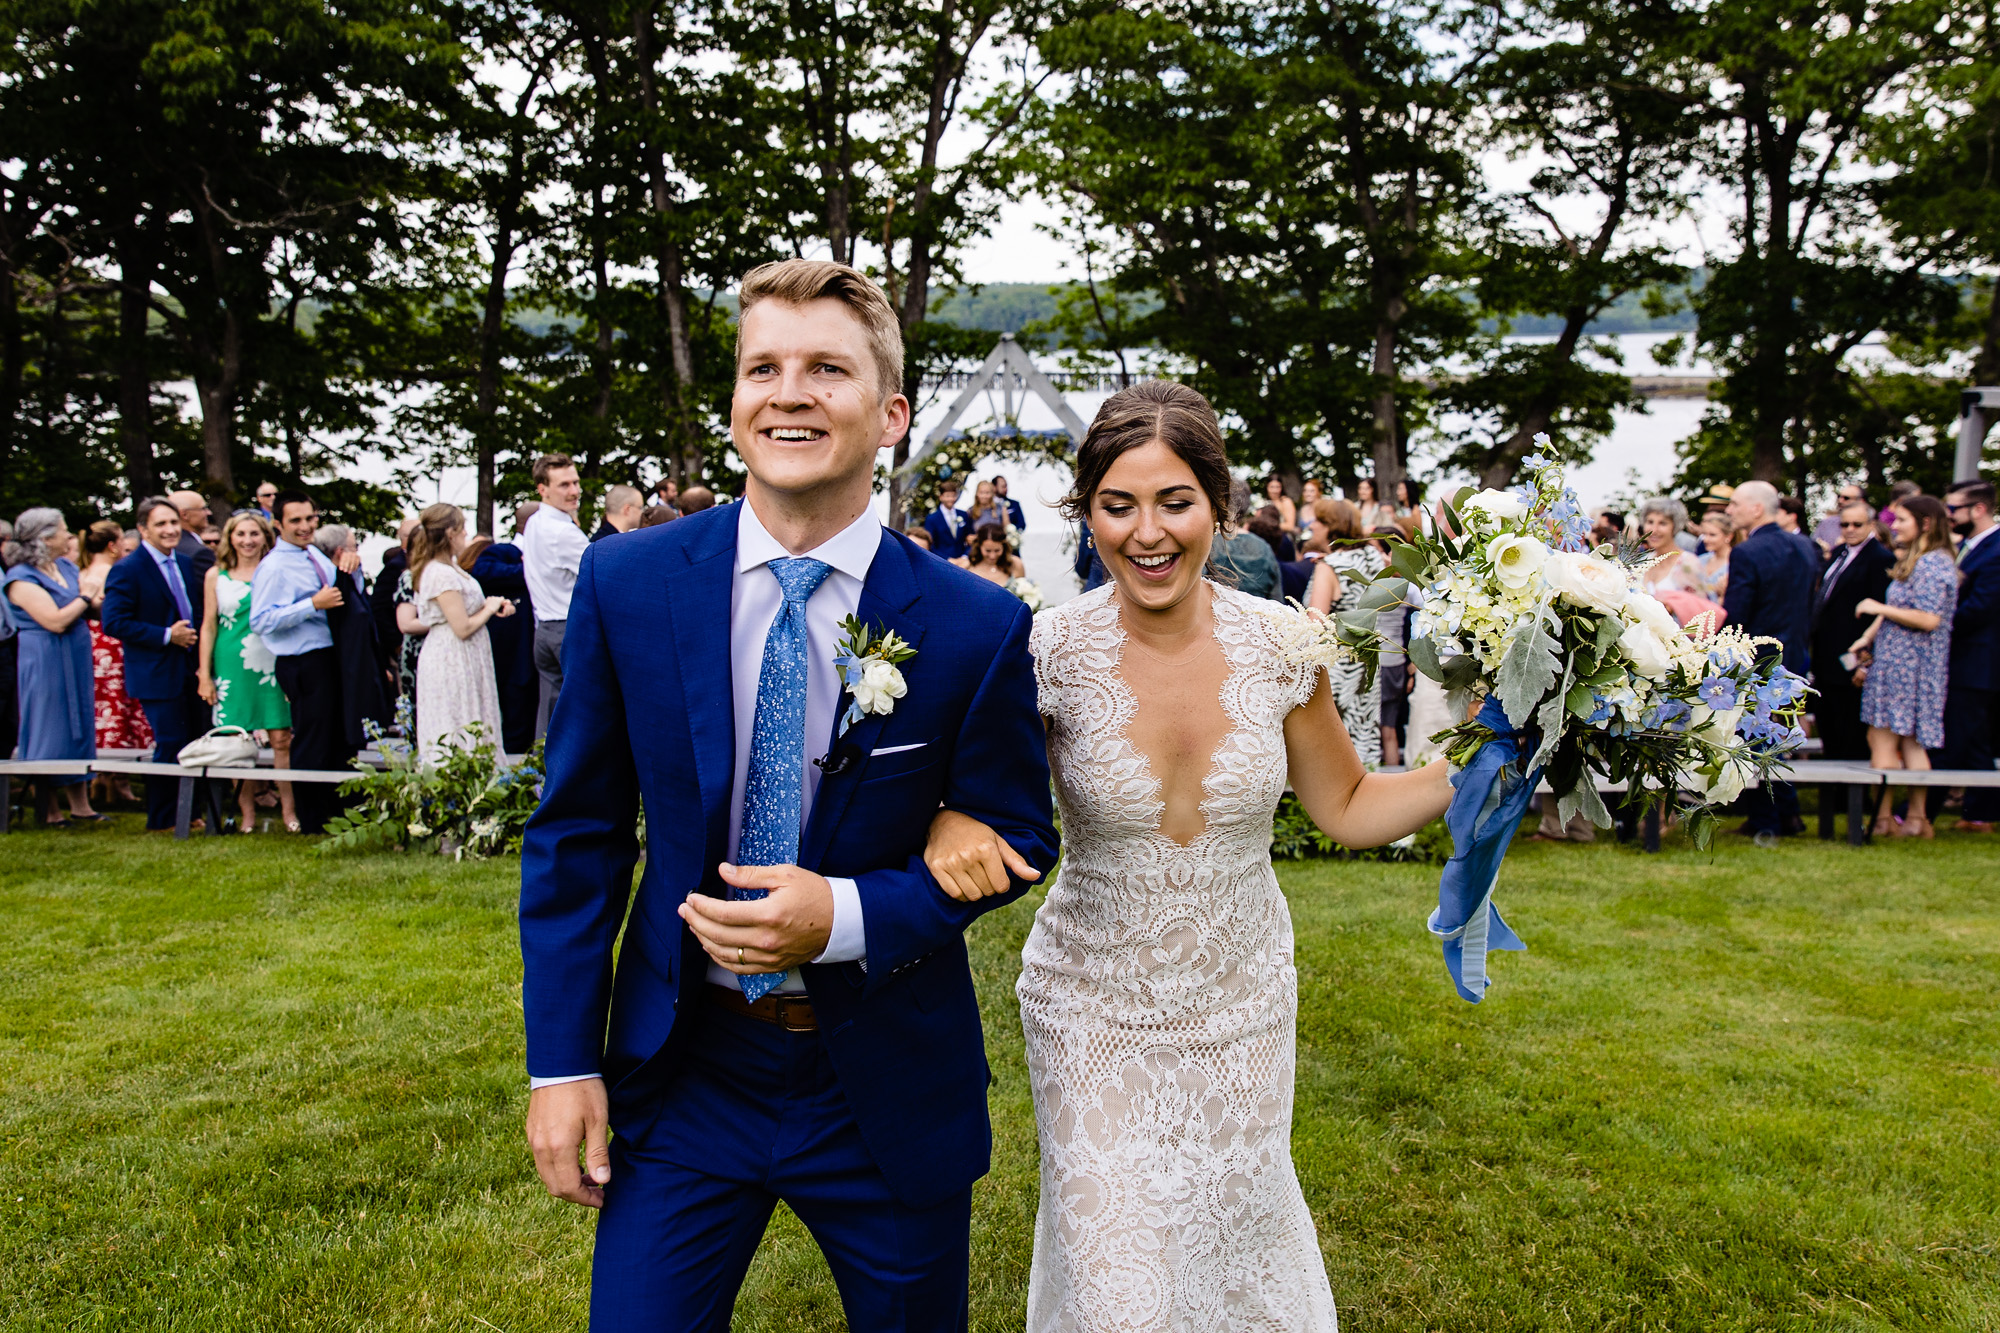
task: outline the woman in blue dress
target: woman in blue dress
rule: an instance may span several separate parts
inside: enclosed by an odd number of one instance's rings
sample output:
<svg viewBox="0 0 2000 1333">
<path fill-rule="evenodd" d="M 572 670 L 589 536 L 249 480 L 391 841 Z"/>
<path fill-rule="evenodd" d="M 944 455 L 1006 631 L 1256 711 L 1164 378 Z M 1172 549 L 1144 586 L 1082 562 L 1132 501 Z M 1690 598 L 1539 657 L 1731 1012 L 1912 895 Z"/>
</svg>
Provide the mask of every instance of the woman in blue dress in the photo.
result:
<svg viewBox="0 0 2000 1333">
<path fill-rule="evenodd" d="M 1856 615 L 1875 618 L 1851 649 L 1868 657 L 1859 717 L 1867 725 L 1873 768 L 1929 770 L 1928 750 L 1942 747 L 1944 702 L 1948 683 L 1951 630 L 1959 584 L 1950 523 L 1942 503 L 1932 497 L 1914 494 L 1891 505 L 1899 557 L 1893 569 L 1886 602 L 1866 598 L 1857 605 Z M 1899 830 L 1892 814 L 1893 789 L 1885 786 L 1874 828 L 1876 836 L 1934 837 L 1926 812 L 1926 788 L 1909 788 L 1908 816 Z"/>
<path fill-rule="evenodd" d="M 82 591 L 80 571 L 70 557 L 73 539 L 59 510 L 37 507 L 23 512 L 15 523 L 13 539 L 0 548 L 7 613 L 18 635 L 19 758 L 23 760 L 92 759 L 96 757 L 92 645 L 86 615 L 94 604 Z M 64 791 L 70 810 L 69 820 L 46 819 L 51 826 L 104 819 L 89 806 L 88 773 L 43 779 Z"/>
</svg>

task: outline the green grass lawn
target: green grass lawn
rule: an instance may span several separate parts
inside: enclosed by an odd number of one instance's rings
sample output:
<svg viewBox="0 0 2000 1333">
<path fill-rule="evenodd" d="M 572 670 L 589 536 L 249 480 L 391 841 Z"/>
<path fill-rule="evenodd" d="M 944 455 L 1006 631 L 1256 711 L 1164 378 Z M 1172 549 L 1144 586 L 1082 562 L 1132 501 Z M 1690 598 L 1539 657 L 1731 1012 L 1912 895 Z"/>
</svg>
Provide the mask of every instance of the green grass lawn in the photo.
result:
<svg viewBox="0 0 2000 1333">
<path fill-rule="evenodd" d="M 1498 957 L 1494 992 L 1477 1008 L 1457 1000 L 1422 925 L 1435 873 L 1422 867 L 1317 863 L 1283 870 L 1298 929 L 1303 1004 L 1295 1153 L 1346 1329 L 2000 1329 L 2000 1037 L 2000 841 L 1946 833 L 1937 844 L 1727 846 L 1648 857 L 1618 847 L 1518 846 L 1503 875 L 1502 903 L 1532 952 Z M 129 815 L 111 832 L 17 832 L 0 842 L 0 1153 L 0 1320 L 19 1329 L 581 1329 L 591 1231 L 587 1215 L 543 1195 L 523 1147 L 514 861 L 469 865 L 395 856 L 319 861 L 294 837 L 175 842 L 141 836 Z M 1030 908 L 989 916 L 972 939 L 993 1053 L 997 1167 L 975 1194 L 974 1327 L 1020 1328 L 1035 1190 L 1035 1143 L 1011 987 Z M 839 1328 L 839 1307 L 822 1261 L 797 1224 L 781 1213 L 738 1309 L 743 1330 Z"/>
</svg>

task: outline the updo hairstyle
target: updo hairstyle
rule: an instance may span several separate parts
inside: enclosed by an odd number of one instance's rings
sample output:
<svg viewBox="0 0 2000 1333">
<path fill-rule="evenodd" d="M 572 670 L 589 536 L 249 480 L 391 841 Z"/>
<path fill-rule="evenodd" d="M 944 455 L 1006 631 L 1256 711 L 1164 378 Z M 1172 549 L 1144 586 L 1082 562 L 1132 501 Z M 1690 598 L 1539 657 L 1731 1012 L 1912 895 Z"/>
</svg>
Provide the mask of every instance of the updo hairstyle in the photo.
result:
<svg viewBox="0 0 2000 1333">
<path fill-rule="evenodd" d="M 1061 513 L 1070 520 L 1084 519 L 1111 466 L 1126 452 L 1159 439 L 1190 467 L 1218 522 L 1231 516 L 1230 493 L 1232 480 L 1217 418 L 1208 401 L 1197 391 L 1172 381 L 1146 380 L 1115 393 L 1100 407 L 1076 455 L 1074 487 L 1061 503 Z"/>
</svg>

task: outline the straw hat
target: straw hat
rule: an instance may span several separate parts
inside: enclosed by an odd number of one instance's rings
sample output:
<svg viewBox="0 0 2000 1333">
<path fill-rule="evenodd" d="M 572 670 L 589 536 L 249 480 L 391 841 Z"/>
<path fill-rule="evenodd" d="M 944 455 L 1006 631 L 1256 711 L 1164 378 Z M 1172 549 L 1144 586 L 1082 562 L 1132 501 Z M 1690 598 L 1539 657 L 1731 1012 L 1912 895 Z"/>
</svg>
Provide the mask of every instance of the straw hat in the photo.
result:
<svg viewBox="0 0 2000 1333">
<path fill-rule="evenodd" d="M 1695 508 L 1702 511 L 1726 508 L 1733 498 L 1734 487 L 1726 484 L 1717 484 L 1710 487 L 1697 501 Z"/>
</svg>

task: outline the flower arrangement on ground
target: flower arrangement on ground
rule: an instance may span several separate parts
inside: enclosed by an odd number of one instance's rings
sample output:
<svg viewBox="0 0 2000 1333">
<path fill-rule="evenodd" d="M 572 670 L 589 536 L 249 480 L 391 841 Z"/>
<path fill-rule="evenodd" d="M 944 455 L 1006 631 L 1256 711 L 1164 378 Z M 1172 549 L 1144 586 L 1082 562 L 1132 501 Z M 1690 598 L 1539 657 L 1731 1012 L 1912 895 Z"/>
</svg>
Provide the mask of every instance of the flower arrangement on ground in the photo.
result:
<svg viewBox="0 0 2000 1333">
<path fill-rule="evenodd" d="M 1416 603 L 1407 649 L 1410 663 L 1451 690 L 1456 714 L 1484 695 L 1479 715 L 1437 734 L 1459 789 L 1447 818 L 1460 852 L 1447 867 L 1444 897 L 1453 897 L 1432 921 L 1437 932 L 1479 954 L 1475 989 L 1484 990 L 1484 949 L 1521 947 L 1487 902 L 1501 856 L 1539 777 L 1546 776 L 1564 820 L 1580 810 L 1602 827 L 1612 822 L 1595 784 L 1598 777 L 1627 784 L 1628 799 L 1647 805 L 1692 792 L 1686 827 L 1698 846 L 1707 847 L 1717 821 L 1715 806 L 1729 804 L 1751 779 L 1768 780 L 1803 738 L 1804 680 L 1782 668 L 1776 643 L 1699 621 L 1684 630 L 1638 580 L 1650 561 L 1626 562 L 1612 547 L 1588 545 L 1589 521 L 1553 461 L 1533 455 L 1524 461 L 1525 482 L 1510 491 L 1463 489 L 1447 503 L 1439 530 L 1391 545 L 1390 566 L 1350 612 L 1313 622 L 1293 650 L 1303 661 L 1361 660 L 1371 671 L 1383 647 L 1374 627 L 1381 609 Z"/>
<path fill-rule="evenodd" d="M 519 852 L 526 825 L 538 805 L 543 779 L 541 741 L 517 764 L 510 764 L 476 723 L 466 747 L 449 746 L 435 763 L 424 763 L 415 746 L 385 741 L 381 731 L 371 726 L 369 734 L 381 750 L 384 766 L 378 770 L 357 759 L 358 776 L 341 784 L 341 793 L 354 799 L 347 812 L 328 821 L 328 836 L 313 849 L 320 855 L 391 849 L 432 850 L 461 859 Z"/>
</svg>

